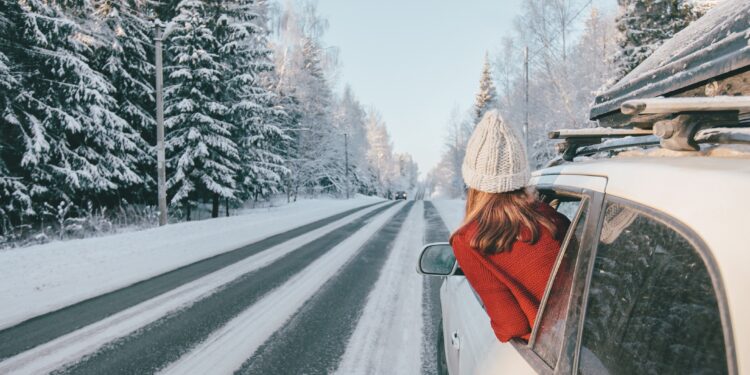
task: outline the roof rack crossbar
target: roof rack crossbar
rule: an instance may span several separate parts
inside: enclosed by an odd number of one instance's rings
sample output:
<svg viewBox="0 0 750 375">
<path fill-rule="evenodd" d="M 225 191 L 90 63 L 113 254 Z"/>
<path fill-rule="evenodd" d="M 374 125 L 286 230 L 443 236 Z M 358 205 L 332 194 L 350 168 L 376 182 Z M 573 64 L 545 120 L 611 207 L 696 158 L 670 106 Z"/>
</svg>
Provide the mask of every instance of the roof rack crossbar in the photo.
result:
<svg viewBox="0 0 750 375">
<path fill-rule="evenodd" d="M 622 113 L 626 115 L 663 114 L 685 112 L 705 112 L 728 111 L 746 112 L 750 111 L 750 96 L 715 96 L 713 97 L 673 97 L 667 98 L 661 97 L 629 100 L 623 103 L 620 108 Z"/>
</svg>

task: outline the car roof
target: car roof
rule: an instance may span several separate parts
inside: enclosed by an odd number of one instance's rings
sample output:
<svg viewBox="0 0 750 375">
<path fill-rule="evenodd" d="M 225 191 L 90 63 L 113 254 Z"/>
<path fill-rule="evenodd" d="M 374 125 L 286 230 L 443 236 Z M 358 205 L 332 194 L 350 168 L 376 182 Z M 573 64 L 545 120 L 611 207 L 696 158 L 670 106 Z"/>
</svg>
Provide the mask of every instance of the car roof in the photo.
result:
<svg viewBox="0 0 750 375">
<path fill-rule="evenodd" d="M 750 263 L 750 158 L 688 157 L 618 157 L 614 158 L 570 163 L 536 171 L 533 175 L 574 175 L 601 176 L 607 178 L 606 194 L 624 198 L 658 210 L 683 223 L 706 243 L 719 269 L 728 301 L 739 365 L 742 373 L 741 352 L 750 353 L 750 320 L 743 318 L 750 314 L 750 293 L 746 290 L 750 284 L 747 268 Z M 745 372 L 750 364 L 750 358 L 745 358 Z"/>
<path fill-rule="evenodd" d="M 750 64 L 750 0 L 723 1 L 667 41 L 650 56 L 614 85 L 596 97 L 590 113 L 590 119 L 599 119 L 614 113 L 619 113 L 619 107 L 625 100 L 668 95 L 717 77 L 746 69 Z"/>
</svg>

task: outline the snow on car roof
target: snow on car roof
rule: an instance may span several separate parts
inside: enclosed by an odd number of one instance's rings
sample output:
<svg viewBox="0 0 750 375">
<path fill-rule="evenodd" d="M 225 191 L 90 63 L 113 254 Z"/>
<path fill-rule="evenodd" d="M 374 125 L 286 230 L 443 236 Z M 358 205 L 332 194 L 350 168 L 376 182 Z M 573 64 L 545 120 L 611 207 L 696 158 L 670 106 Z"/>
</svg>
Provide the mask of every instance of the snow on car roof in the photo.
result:
<svg viewBox="0 0 750 375">
<path fill-rule="evenodd" d="M 597 97 L 590 113 L 591 119 L 596 119 L 618 110 L 620 106 L 625 100 L 665 95 L 712 78 L 750 66 L 750 0 L 728 0 L 721 3 L 667 41 L 648 58 L 612 87 Z"/>
<path fill-rule="evenodd" d="M 621 197 L 664 213 L 691 228 L 708 247 L 721 274 L 721 278 L 728 301 L 740 374 L 750 368 L 750 359 L 742 353 L 750 353 L 750 319 L 745 318 L 750 312 L 750 294 L 746 292 L 750 278 L 747 274 L 747 266 L 750 262 L 750 239 L 747 234 L 750 229 L 750 198 L 750 160 L 745 158 L 691 157 L 640 157 L 603 159 L 565 164 L 537 171 L 533 175 L 573 175 L 602 176 L 607 178 L 606 194 Z"/>
</svg>

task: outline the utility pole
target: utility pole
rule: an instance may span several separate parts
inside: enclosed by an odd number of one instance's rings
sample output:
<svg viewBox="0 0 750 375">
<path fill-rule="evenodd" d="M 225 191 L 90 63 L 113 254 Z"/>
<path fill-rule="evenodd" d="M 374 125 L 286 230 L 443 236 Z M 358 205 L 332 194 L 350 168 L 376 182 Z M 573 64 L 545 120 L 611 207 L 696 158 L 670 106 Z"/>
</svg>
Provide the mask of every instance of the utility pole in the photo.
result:
<svg viewBox="0 0 750 375">
<path fill-rule="evenodd" d="M 348 151 L 348 134 L 344 132 L 345 150 L 345 169 L 346 191 L 346 198 L 349 199 L 350 197 L 350 191 L 349 172 Z"/>
<path fill-rule="evenodd" d="M 164 117 L 163 90 L 163 73 L 162 50 L 162 26 L 160 20 L 156 19 L 154 21 L 155 62 L 156 84 L 155 88 L 156 96 L 157 148 L 157 182 L 159 214 L 159 225 L 163 226 L 167 224 L 166 179 L 165 174 Z"/>
<path fill-rule="evenodd" d="M 525 113 L 524 130 L 524 140 L 526 149 L 528 154 L 530 152 L 529 147 L 529 55 L 528 46 L 525 46 L 524 51 L 524 59 L 525 81 L 525 105 L 524 109 Z"/>
</svg>

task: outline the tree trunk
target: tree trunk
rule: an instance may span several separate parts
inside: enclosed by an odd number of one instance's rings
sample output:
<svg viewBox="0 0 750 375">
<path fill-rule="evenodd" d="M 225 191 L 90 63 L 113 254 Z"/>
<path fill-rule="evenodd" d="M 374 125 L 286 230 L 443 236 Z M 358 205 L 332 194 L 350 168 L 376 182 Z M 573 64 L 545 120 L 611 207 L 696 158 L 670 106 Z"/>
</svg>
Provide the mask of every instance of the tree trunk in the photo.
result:
<svg viewBox="0 0 750 375">
<path fill-rule="evenodd" d="M 227 217 L 231 216 L 230 215 L 229 208 L 229 198 L 226 198 L 225 202 L 226 216 Z"/>
<path fill-rule="evenodd" d="M 212 218 L 216 218 L 219 216 L 219 212 L 220 198 L 218 194 L 213 194 L 212 199 Z"/>
<path fill-rule="evenodd" d="M 186 200 L 185 203 L 186 215 L 186 219 L 187 221 L 191 221 L 191 206 L 189 200 Z"/>
</svg>

